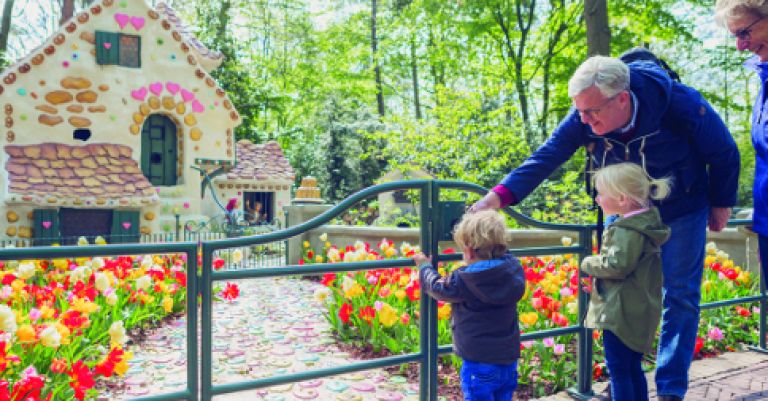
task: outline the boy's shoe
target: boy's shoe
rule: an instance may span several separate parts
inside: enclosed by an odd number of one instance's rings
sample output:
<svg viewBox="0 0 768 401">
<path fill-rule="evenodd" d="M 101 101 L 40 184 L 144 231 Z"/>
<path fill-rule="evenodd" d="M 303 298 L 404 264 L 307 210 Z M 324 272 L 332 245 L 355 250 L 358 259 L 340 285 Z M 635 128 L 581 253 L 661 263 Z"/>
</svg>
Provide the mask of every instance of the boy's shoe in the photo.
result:
<svg viewBox="0 0 768 401">
<path fill-rule="evenodd" d="M 658 397 L 658 401 L 681 401 L 684 400 L 680 397 L 673 395 L 661 395 Z"/>
</svg>

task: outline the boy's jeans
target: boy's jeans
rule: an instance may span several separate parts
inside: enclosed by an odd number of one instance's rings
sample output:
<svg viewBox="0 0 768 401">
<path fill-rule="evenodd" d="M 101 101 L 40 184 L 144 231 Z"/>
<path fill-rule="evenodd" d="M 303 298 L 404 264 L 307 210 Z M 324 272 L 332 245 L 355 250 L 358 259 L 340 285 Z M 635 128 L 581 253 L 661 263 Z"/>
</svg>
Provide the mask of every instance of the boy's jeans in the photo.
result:
<svg viewBox="0 0 768 401">
<path fill-rule="evenodd" d="M 761 281 L 762 279 L 764 283 L 768 278 L 768 236 L 764 236 L 758 233 L 759 258 L 762 272 Z"/>
<path fill-rule="evenodd" d="M 517 385 L 517 362 L 507 365 L 500 365 L 474 362 L 467 360 L 463 360 L 460 373 L 461 385 L 464 395 L 464 401 L 511 401 L 513 393 Z"/>
<path fill-rule="evenodd" d="M 700 292 L 705 251 L 706 235 L 709 208 L 705 208 L 665 222 L 671 229 L 670 239 L 662 245 L 663 283 L 663 310 L 655 379 L 658 395 L 674 395 L 684 399 L 688 386 L 688 372 L 692 359 L 698 327 Z"/>
<path fill-rule="evenodd" d="M 648 401 L 648 395 L 647 382 L 641 365 L 643 354 L 635 351 L 629 348 L 616 336 L 610 330 L 603 330 L 603 337 L 606 364 L 610 373 L 611 391 L 611 397 L 612 401 Z"/>
</svg>

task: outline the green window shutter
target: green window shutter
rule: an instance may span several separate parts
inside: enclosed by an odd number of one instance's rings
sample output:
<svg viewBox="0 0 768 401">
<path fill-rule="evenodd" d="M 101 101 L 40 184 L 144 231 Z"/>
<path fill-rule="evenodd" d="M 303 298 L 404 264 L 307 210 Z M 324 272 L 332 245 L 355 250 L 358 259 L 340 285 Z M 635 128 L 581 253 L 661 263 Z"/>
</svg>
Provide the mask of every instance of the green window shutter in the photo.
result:
<svg viewBox="0 0 768 401">
<path fill-rule="evenodd" d="M 54 243 L 59 243 L 60 237 L 58 209 L 36 209 L 33 213 L 34 222 L 33 237 L 35 245 L 50 245 Z"/>
<path fill-rule="evenodd" d="M 113 244 L 139 242 L 139 229 L 140 231 L 139 211 L 114 210 L 113 212 L 111 236 L 109 242 Z"/>
<path fill-rule="evenodd" d="M 97 64 L 102 65 L 115 65 L 119 63 L 120 49 L 120 34 L 111 32 L 100 31 L 96 31 L 96 56 Z"/>
</svg>

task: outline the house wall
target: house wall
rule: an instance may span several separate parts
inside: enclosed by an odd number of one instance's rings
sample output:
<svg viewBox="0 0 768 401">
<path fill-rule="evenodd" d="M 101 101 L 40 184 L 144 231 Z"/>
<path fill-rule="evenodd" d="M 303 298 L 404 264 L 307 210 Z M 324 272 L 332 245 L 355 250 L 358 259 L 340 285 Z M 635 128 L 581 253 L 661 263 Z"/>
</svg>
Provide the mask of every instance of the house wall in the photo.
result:
<svg viewBox="0 0 768 401">
<path fill-rule="evenodd" d="M 240 117 L 225 93 L 200 65 L 199 61 L 174 26 L 140 0 L 125 2 L 99 0 L 87 11 L 76 16 L 40 47 L 0 74 L 0 104 L 4 111 L 4 126 L 0 134 L 0 145 L 23 145 L 47 143 L 82 145 L 97 143 L 112 143 L 131 146 L 133 160 L 141 161 L 141 127 L 147 116 L 158 113 L 171 117 L 178 129 L 178 182 L 176 186 L 159 188 L 161 201 L 153 205 L 129 205 L 132 210 L 141 209 L 142 232 L 158 232 L 171 220 L 175 208 L 191 219 L 202 213 L 199 173 L 190 168 L 198 159 L 231 161 L 234 157 L 234 129 L 240 122 Z M 141 36 L 141 68 L 132 68 L 115 65 L 96 65 L 96 30 Z M 7 154 L 0 151 L 0 200 L 0 227 L 6 226 L 0 233 L 8 235 L 6 228 L 31 226 L 26 216 L 33 207 L 8 197 L 6 164 Z M 90 129 L 90 138 L 84 141 L 73 138 L 74 129 Z M 116 203 L 78 207 L 116 208 Z M 56 202 L 51 202 L 48 207 L 61 206 Z M 13 222 L 8 212 L 19 218 Z"/>
<path fill-rule="evenodd" d="M 242 204 L 242 197 L 244 192 L 274 192 L 273 207 L 275 217 L 280 223 L 281 227 L 285 227 L 285 216 L 283 210 L 285 206 L 290 205 L 291 197 L 290 189 L 293 181 L 269 181 L 215 179 L 214 182 L 214 189 L 218 198 L 223 205 L 226 205 L 227 201 L 232 198 L 237 198 L 239 201 L 237 207 L 238 212 L 244 212 L 245 205 Z M 211 195 L 207 193 L 204 200 L 203 213 L 208 216 L 216 216 L 221 214 L 222 212 Z"/>
</svg>

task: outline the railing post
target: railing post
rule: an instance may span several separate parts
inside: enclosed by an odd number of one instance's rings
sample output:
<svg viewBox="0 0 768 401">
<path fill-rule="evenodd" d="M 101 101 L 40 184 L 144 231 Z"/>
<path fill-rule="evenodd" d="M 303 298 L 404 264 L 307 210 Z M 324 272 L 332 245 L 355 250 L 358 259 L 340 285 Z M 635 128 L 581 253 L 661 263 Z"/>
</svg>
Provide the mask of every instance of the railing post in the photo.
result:
<svg viewBox="0 0 768 401">
<path fill-rule="evenodd" d="M 187 285 L 188 287 L 186 305 L 187 311 L 187 380 L 190 393 L 189 401 L 198 401 L 200 396 L 200 383 L 198 373 L 199 360 L 198 353 L 198 326 L 197 295 L 199 291 L 198 268 L 198 247 L 194 245 L 193 250 L 187 251 Z"/>
<path fill-rule="evenodd" d="M 437 324 L 436 301 L 422 292 L 420 306 L 421 323 L 420 334 L 420 349 L 423 356 L 420 368 L 420 385 L 419 400 L 424 401 L 437 401 Z M 437 255 L 436 225 L 435 214 L 437 210 L 437 201 L 439 194 L 439 187 L 432 180 L 421 188 L 421 202 L 420 206 L 421 222 L 421 250 L 432 258 L 433 263 L 437 263 L 436 259 Z"/>
<path fill-rule="evenodd" d="M 583 273 L 579 270 L 577 274 L 579 278 L 578 289 L 578 324 L 580 328 L 578 336 L 578 360 L 577 383 L 577 396 L 582 397 L 589 397 L 593 395 L 592 386 L 593 343 L 592 330 L 583 326 L 586 315 L 589 299 L 588 294 L 583 291 L 582 284 Z M 579 232 L 579 243 L 581 246 L 579 261 L 580 264 L 585 257 L 591 255 L 592 247 L 592 231 L 590 227 L 586 226 Z"/>
<path fill-rule="evenodd" d="M 201 300 L 201 360 L 201 401 L 211 401 L 212 397 L 212 280 L 211 275 L 213 255 L 213 251 L 204 241 L 201 245 L 202 249 L 202 260 L 200 284 L 198 287 Z"/>
</svg>

